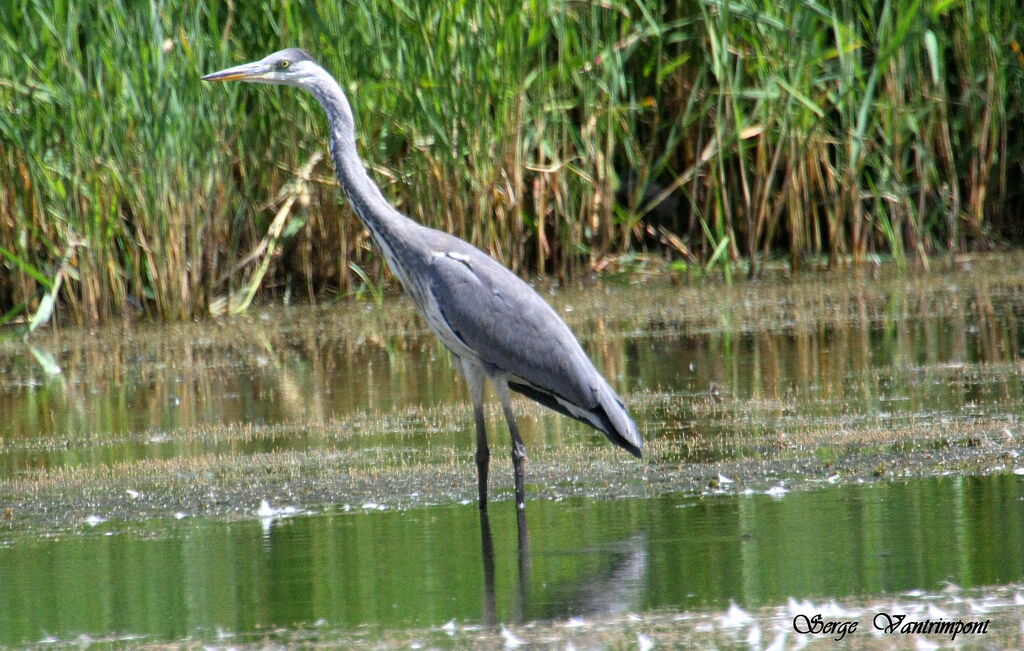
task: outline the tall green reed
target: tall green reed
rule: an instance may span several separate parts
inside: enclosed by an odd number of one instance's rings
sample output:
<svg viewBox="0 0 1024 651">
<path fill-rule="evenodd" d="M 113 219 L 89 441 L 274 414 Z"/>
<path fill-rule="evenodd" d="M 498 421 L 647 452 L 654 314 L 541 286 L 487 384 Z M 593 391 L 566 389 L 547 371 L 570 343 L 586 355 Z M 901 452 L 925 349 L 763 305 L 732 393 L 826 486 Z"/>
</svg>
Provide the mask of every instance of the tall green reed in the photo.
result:
<svg viewBox="0 0 1024 651">
<path fill-rule="evenodd" d="M 366 234 L 340 198 L 326 161 L 312 172 L 313 185 L 292 208 L 264 260 L 252 257 L 279 211 L 282 192 L 312 152 L 324 150 L 326 133 L 313 99 L 289 89 L 202 85 L 198 75 L 287 46 L 304 46 L 341 80 L 355 106 L 363 156 L 387 195 L 410 217 L 469 239 L 523 274 L 544 273 L 566 278 L 609 267 L 621 255 L 653 244 L 729 277 L 744 264 L 754 275 L 765 259 L 785 251 L 796 268 L 810 256 L 841 262 L 886 254 L 902 264 L 997 241 L 1021 211 L 1024 66 L 1011 48 L 1024 37 L 1014 0 L 736 1 L 612 0 L 596 3 L 519 0 L 443 3 L 373 0 L 333 3 L 106 2 L 99 6 L 60 0 L 26 0 L 0 17 L 0 315 L 35 314 L 60 269 L 66 269 L 56 319 L 90 324 L 136 311 L 167 320 L 199 315 L 258 282 L 263 296 L 299 294 L 314 299 L 367 287 L 376 295 L 387 275 Z M 615 202 L 627 178 L 632 200 Z M 67 267 L 60 263 L 79 240 Z"/>
</svg>

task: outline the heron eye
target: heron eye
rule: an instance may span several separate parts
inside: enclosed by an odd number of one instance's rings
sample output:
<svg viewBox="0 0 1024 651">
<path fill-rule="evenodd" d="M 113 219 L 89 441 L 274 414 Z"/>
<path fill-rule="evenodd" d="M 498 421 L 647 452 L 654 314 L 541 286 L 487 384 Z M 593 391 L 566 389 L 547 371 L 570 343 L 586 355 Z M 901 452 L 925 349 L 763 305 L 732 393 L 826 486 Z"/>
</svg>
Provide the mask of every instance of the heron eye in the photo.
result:
<svg viewBox="0 0 1024 651">
<path fill-rule="evenodd" d="M 288 68 L 290 66 L 291 62 L 288 60 L 281 60 L 277 65 L 278 68 L 283 70 Z"/>
</svg>

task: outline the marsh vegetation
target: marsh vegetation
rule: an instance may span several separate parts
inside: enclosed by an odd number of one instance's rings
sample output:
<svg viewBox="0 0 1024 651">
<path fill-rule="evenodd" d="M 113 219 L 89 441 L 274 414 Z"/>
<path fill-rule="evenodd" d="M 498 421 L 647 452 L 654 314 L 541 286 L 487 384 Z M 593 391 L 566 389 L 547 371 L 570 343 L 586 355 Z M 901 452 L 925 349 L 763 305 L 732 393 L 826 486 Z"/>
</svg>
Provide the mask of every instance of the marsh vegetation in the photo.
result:
<svg viewBox="0 0 1024 651">
<path fill-rule="evenodd" d="M 236 292 L 267 301 L 293 297 L 314 300 L 377 291 L 390 282 L 365 232 L 340 200 L 326 159 L 322 118 L 309 98 L 242 88 L 213 93 L 198 81 L 199 75 L 294 44 L 308 49 L 345 83 L 356 109 L 364 156 L 388 197 L 414 219 L 469 239 L 523 275 L 550 274 L 565 280 L 603 271 L 665 265 L 688 274 L 756 275 L 765 262 L 782 256 L 792 268 L 880 256 L 902 264 L 1021 238 L 1024 58 L 1017 2 L 661 2 L 563 3 L 498 0 L 450 5 L 361 0 L 321 5 L 201 2 L 146 5 L 118 1 L 96 6 L 64 1 L 18 3 L 0 16 L 0 312 L 4 321 L 34 314 L 50 294 L 60 323 L 93 324 L 130 313 L 170 320 L 222 310 Z"/>
</svg>

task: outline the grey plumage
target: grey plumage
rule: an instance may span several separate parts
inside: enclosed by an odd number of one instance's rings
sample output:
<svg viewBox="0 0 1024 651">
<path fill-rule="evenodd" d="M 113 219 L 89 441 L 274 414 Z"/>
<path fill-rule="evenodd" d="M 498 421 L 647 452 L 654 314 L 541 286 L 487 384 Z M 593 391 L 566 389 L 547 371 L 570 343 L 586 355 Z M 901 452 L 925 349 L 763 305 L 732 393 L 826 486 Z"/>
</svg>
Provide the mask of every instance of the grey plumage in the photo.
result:
<svg viewBox="0 0 1024 651">
<path fill-rule="evenodd" d="M 640 458 L 643 443 L 635 424 L 616 393 L 595 368 L 565 323 L 528 284 L 476 247 L 452 235 L 417 224 L 393 208 L 367 173 L 356 149 L 354 119 L 347 99 L 339 84 L 304 51 L 294 48 L 277 52 L 257 62 L 241 65 L 202 77 L 210 82 L 235 80 L 297 86 L 313 93 L 325 110 L 331 130 L 330 149 L 340 184 L 402 285 L 435 334 L 454 355 L 457 367 L 469 383 L 477 434 L 477 458 L 480 506 L 485 508 L 489 453 L 483 419 L 483 383 L 489 378 L 500 400 L 511 433 L 517 506 L 524 507 L 523 466 L 525 451 L 510 407 L 509 388 L 605 433 L 611 441 Z"/>
</svg>

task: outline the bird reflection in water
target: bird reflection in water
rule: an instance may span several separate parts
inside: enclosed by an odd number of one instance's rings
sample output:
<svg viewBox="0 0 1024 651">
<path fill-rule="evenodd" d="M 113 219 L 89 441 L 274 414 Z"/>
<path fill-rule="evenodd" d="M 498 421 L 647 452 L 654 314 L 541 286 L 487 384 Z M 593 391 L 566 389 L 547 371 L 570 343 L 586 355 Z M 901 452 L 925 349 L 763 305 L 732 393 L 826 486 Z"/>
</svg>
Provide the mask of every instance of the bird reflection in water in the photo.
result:
<svg viewBox="0 0 1024 651">
<path fill-rule="evenodd" d="M 529 532 L 524 509 L 517 509 L 518 542 L 514 602 L 511 621 L 518 623 L 531 619 L 551 619 L 620 614 L 638 608 L 641 602 L 648 564 L 647 537 L 644 532 L 638 532 L 622 540 L 583 550 L 572 550 L 574 554 L 598 554 L 609 557 L 609 562 L 602 564 L 600 571 L 580 577 L 571 583 L 555 588 L 553 598 L 550 590 L 546 592 L 544 603 L 531 603 L 530 592 L 532 561 Z M 479 509 L 482 570 L 484 581 L 483 600 L 483 623 L 489 627 L 496 627 L 499 622 L 497 605 L 495 553 L 488 509 Z"/>
</svg>

